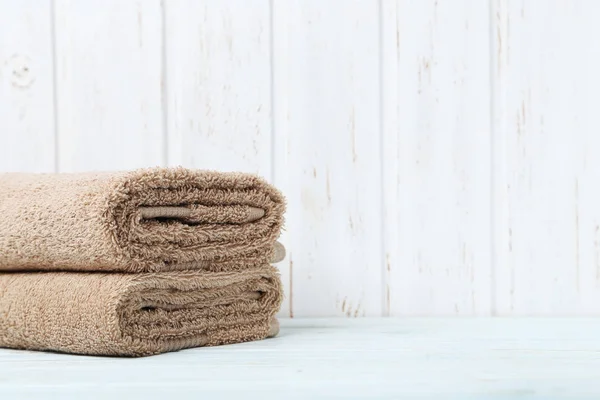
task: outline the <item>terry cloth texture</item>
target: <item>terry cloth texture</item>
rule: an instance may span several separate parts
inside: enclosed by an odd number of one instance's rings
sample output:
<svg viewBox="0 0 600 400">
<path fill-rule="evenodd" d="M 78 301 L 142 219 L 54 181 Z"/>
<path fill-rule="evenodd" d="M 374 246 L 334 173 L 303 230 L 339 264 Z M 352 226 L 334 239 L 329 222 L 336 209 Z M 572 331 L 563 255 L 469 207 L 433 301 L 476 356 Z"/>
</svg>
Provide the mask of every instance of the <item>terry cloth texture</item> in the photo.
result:
<svg viewBox="0 0 600 400">
<path fill-rule="evenodd" d="M 12 173 L 0 174 L 0 271 L 20 271 L 43 270 L 144 272 L 173 271 L 187 269 L 201 269 L 211 271 L 232 271 L 259 266 L 277 259 L 278 246 L 273 246 L 283 224 L 284 200 L 280 192 L 260 178 L 250 174 L 167 168 L 155 168 L 124 172 L 61 174 L 38 174 Z"/>
<path fill-rule="evenodd" d="M 266 266 L 235 272 L 181 271 L 133 274 L 117 273 L 37 272 L 0 274 L 0 346 L 4 347 L 98 355 L 143 356 L 192 347 L 225 344 L 261 339 L 276 335 L 278 331 L 278 324 L 274 316 L 281 304 L 282 296 L 280 280 L 277 272 L 272 266 Z"/>
</svg>

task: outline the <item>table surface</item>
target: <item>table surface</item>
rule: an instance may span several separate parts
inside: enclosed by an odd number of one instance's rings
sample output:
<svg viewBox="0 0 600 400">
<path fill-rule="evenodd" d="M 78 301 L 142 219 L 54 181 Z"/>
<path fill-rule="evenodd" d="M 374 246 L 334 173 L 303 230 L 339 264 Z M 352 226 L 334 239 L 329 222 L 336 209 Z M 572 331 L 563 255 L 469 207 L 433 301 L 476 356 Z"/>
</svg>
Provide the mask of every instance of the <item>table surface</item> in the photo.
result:
<svg viewBox="0 0 600 400">
<path fill-rule="evenodd" d="M 203 395 L 243 399 L 375 398 L 380 399 L 414 398 L 447 399 L 559 399 L 600 399 L 600 319 L 501 319 L 317 319 L 283 320 L 280 337 L 258 342 L 209 348 L 192 349 L 145 358 L 131 359 L 80 356 L 0 349 L 0 399 L 54 398 L 117 399 L 199 399 Z"/>
</svg>

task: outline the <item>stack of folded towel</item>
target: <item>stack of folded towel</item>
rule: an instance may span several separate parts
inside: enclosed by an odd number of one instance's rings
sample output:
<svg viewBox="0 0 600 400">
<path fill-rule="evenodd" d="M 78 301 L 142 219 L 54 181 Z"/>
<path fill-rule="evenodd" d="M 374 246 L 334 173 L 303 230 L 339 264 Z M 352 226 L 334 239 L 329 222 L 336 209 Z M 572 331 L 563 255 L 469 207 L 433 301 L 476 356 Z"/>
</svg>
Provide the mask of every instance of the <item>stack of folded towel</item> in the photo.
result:
<svg viewBox="0 0 600 400">
<path fill-rule="evenodd" d="M 275 317 L 282 300 L 281 282 L 277 270 L 270 264 L 283 258 L 284 249 L 277 241 L 283 222 L 284 200 L 279 191 L 258 177 L 249 174 L 158 168 L 125 172 L 78 174 L 0 174 L 0 347 L 46 350 L 83 354 L 141 356 L 198 346 L 226 344 L 266 338 L 278 334 L 278 324 Z"/>
</svg>

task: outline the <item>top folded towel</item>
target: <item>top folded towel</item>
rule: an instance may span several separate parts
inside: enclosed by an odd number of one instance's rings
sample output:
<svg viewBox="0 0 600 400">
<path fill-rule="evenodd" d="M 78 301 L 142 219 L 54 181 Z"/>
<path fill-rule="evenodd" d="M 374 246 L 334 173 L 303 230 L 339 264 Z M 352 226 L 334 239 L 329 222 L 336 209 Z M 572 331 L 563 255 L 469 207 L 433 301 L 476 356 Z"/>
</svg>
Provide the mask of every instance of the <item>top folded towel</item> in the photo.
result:
<svg viewBox="0 0 600 400">
<path fill-rule="evenodd" d="M 173 168 L 154 168 L 125 172 L 57 174 L 0 173 L 0 271 L 29 270 L 59 270 L 149 272 L 189 269 L 205 269 L 223 271 L 259 265 L 270 261 L 277 250 L 275 243 L 283 223 L 284 199 L 279 191 L 256 175 Z"/>
</svg>

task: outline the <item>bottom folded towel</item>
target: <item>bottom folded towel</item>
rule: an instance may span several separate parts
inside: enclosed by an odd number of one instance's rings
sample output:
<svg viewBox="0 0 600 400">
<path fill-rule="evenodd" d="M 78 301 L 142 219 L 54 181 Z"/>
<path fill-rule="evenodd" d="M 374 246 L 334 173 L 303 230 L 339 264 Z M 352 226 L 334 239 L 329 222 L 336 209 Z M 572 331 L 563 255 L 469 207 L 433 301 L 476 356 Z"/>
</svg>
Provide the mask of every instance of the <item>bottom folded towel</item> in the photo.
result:
<svg viewBox="0 0 600 400">
<path fill-rule="evenodd" d="M 262 339 L 277 335 L 279 328 L 275 315 L 282 301 L 281 283 L 277 270 L 269 265 L 256 269 L 233 272 L 179 271 L 160 273 L 126 274 L 48 272 L 0 274 L 0 347 L 53 351 L 93 355 L 144 356 L 193 347 L 226 344 Z"/>
</svg>

